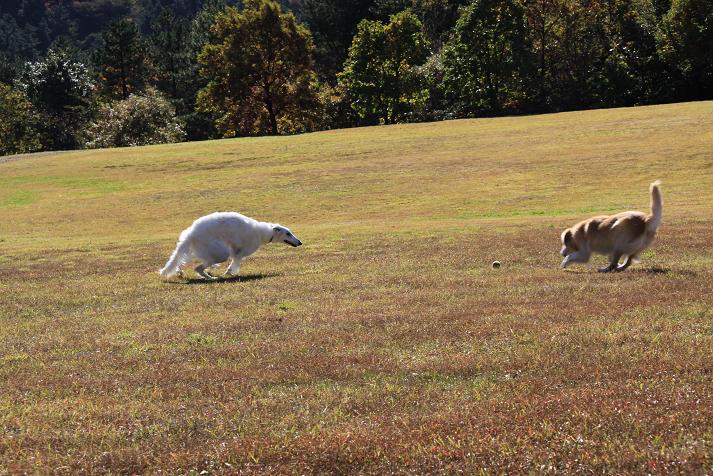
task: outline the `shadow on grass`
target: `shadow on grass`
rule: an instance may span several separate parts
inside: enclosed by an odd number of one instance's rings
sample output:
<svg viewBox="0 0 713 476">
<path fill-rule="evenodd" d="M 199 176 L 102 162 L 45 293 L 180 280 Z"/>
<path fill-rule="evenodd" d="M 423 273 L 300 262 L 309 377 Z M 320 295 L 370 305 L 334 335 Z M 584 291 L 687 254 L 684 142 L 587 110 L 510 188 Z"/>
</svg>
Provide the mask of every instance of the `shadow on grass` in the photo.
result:
<svg viewBox="0 0 713 476">
<path fill-rule="evenodd" d="M 654 275 L 659 274 L 678 276 L 686 276 L 690 277 L 697 276 L 697 272 L 687 269 L 676 268 L 676 269 L 669 268 L 665 268 L 654 266 L 655 267 L 634 270 L 634 272 L 642 274 L 650 274 Z"/>
<path fill-rule="evenodd" d="M 631 268 L 622 272 L 602 273 L 597 273 L 597 269 L 583 268 L 570 268 L 565 270 L 565 272 L 573 274 L 598 274 L 622 276 L 630 274 L 641 275 L 671 275 L 694 276 L 698 274 L 693 271 L 685 269 L 678 269 L 664 268 L 656 266 L 648 268 Z"/>
<path fill-rule="evenodd" d="M 672 271 L 671 270 L 667 268 L 663 268 L 655 266 L 650 268 L 644 269 L 636 269 L 635 271 L 642 273 L 649 274 L 668 274 Z"/>
<path fill-rule="evenodd" d="M 253 274 L 249 274 L 233 276 L 224 278 L 219 276 L 214 280 L 208 280 L 201 278 L 185 278 L 181 280 L 170 281 L 166 281 L 167 284 L 196 285 L 209 285 L 233 282 L 244 282 L 257 281 L 269 278 L 280 276 L 280 273 L 255 273 Z"/>
</svg>

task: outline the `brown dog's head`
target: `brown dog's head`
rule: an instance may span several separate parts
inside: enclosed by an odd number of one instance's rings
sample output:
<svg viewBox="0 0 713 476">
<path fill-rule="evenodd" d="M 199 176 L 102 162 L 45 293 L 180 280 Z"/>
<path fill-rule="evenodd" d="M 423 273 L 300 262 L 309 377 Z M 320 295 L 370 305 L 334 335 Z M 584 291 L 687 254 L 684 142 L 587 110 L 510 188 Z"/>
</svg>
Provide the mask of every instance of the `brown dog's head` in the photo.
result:
<svg viewBox="0 0 713 476">
<path fill-rule="evenodd" d="M 560 252 L 562 256 L 566 257 L 570 254 L 578 250 L 574 240 L 572 230 L 570 229 L 565 229 L 561 235 L 561 239 L 563 246 Z"/>
</svg>

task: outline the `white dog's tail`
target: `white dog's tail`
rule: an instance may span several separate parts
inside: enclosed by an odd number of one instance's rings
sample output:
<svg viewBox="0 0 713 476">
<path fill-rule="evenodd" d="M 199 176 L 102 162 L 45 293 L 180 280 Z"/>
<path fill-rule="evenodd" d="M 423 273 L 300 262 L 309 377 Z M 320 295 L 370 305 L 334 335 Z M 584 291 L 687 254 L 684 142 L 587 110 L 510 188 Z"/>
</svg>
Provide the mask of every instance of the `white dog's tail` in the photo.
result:
<svg viewBox="0 0 713 476">
<path fill-rule="evenodd" d="M 655 231 L 661 223 L 662 217 L 663 202 L 660 187 L 660 181 L 657 180 L 650 185 L 651 203 L 651 210 L 650 214 L 647 218 L 647 228 L 652 231 Z"/>
<path fill-rule="evenodd" d="M 181 236 L 174 251 L 166 264 L 159 272 L 162 278 L 169 278 L 175 276 L 179 271 L 183 265 L 190 261 L 192 254 L 189 240 L 183 239 L 185 236 Z"/>
</svg>

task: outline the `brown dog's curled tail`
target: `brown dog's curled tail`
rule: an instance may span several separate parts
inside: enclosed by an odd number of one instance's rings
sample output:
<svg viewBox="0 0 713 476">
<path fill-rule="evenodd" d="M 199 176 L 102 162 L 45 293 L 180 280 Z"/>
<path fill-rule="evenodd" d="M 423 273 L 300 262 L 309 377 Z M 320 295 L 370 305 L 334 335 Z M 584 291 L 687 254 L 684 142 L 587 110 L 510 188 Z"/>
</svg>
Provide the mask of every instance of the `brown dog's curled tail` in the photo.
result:
<svg viewBox="0 0 713 476">
<path fill-rule="evenodd" d="M 661 182 L 658 180 L 650 184 L 651 204 L 651 210 L 650 214 L 647 218 L 647 228 L 652 231 L 655 231 L 661 223 L 662 217 L 663 202 L 660 187 Z"/>
</svg>

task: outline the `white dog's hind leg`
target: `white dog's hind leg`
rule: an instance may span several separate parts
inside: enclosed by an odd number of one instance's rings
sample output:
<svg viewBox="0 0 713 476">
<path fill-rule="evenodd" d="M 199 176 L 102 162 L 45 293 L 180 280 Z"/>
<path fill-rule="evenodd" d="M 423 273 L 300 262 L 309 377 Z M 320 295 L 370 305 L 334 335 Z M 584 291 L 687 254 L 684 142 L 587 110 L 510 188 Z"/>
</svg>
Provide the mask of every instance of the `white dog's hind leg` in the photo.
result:
<svg viewBox="0 0 713 476">
<path fill-rule="evenodd" d="M 216 277 L 209 275 L 206 271 L 206 265 L 202 264 L 200 264 L 194 268 L 197 274 L 198 274 L 205 279 L 209 280 L 213 280 L 217 279 Z"/>
</svg>

